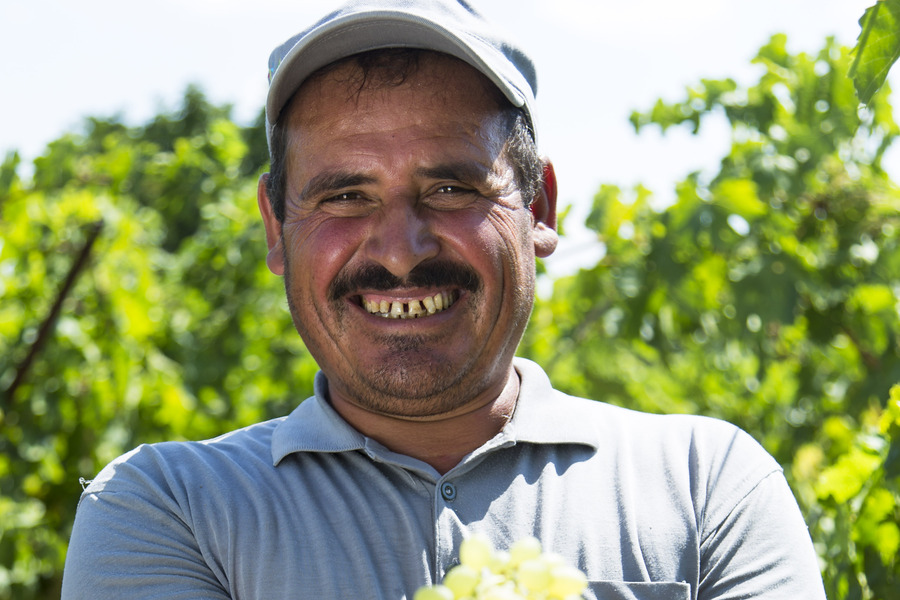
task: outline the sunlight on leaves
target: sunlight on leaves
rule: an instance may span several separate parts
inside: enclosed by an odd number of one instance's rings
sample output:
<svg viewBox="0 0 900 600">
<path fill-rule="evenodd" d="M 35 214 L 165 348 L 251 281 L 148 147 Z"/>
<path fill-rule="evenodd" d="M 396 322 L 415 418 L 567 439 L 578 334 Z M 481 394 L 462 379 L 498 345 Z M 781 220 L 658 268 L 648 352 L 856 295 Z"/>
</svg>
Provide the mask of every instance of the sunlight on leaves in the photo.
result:
<svg viewBox="0 0 900 600">
<path fill-rule="evenodd" d="M 880 0 L 866 11 L 859 22 L 862 29 L 854 49 L 855 57 L 848 74 L 853 79 L 860 101 L 868 105 L 872 97 L 884 83 L 890 69 L 900 55 L 900 0 Z"/>
</svg>

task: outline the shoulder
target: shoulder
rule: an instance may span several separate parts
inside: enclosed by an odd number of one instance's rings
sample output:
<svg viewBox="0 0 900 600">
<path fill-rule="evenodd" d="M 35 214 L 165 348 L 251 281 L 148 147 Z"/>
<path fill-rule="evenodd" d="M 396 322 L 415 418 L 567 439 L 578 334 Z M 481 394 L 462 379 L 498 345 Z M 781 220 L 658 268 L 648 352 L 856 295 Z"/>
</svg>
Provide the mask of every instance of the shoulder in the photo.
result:
<svg viewBox="0 0 900 600">
<path fill-rule="evenodd" d="M 618 472 L 639 474 L 633 485 L 649 494 L 660 492 L 654 486 L 662 482 L 671 487 L 669 492 L 691 497 L 694 507 L 707 523 L 720 523 L 738 506 L 769 481 L 784 485 L 782 467 L 752 436 L 733 424 L 714 418 L 692 415 L 667 415 L 644 413 L 595 401 L 559 394 L 558 400 L 578 415 L 578 420 L 591 425 L 598 456 L 614 457 Z"/>
<path fill-rule="evenodd" d="M 673 461 L 689 465 L 693 470 L 700 469 L 715 471 L 725 464 L 740 463 L 746 468 L 750 467 L 760 477 L 781 469 L 773 457 L 751 436 L 736 425 L 719 419 L 698 415 L 646 413 L 587 399 L 574 397 L 557 392 L 560 403 L 578 415 L 578 419 L 591 424 L 598 447 L 648 456 L 665 464 Z"/>
<path fill-rule="evenodd" d="M 535 363 L 522 359 L 516 359 L 516 368 L 521 378 L 520 405 L 514 418 L 520 436 L 527 441 L 558 443 L 581 443 L 591 445 L 604 456 L 623 456 L 660 465 L 690 465 L 692 469 L 717 469 L 716 465 L 737 460 L 756 464 L 760 470 L 768 472 L 778 469 L 778 465 L 752 437 L 731 423 L 708 417 L 693 415 L 668 415 L 645 413 L 595 400 L 575 397 L 554 389 L 543 370 Z"/>
<path fill-rule="evenodd" d="M 188 481 L 213 483 L 214 479 L 228 479 L 272 467 L 271 442 L 273 431 L 284 418 L 279 418 L 230 432 L 212 439 L 200 441 L 173 441 L 141 445 L 113 460 L 94 478 L 85 490 L 85 495 L 106 492 L 122 492 L 145 493 L 149 490 L 166 490 L 170 493 Z"/>
<path fill-rule="evenodd" d="M 598 444 L 613 443 L 620 447 L 634 446 L 647 449 L 658 448 L 664 450 L 678 447 L 706 454 L 733 451 L 746 452 L 768 456 L 764 449 L 748 434 L 734 424 L 718 419 L 701 415 L 648 413 L 606 403 L 601 401 L 576 397 L 554 390 L 553 406 L 566 414 L 572 423 L 583 423 L 591 432 Z"/>
</svg>

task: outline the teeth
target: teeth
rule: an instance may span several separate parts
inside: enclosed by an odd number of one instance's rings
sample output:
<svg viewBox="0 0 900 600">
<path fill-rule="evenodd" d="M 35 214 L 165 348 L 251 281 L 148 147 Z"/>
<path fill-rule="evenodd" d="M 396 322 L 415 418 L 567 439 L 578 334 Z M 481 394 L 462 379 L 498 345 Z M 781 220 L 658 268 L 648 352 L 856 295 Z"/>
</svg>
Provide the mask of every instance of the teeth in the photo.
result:
<svg viewBox="0 0 900 600">
<path fill-rule="evenodd" d="M 417 317 L 425 313 L 424 312 L 419 301 L 414 300 L 409 303 L 408 314 L 410 318 Z"/>
<path fill-rule="evenodd" d="M 438 313 L 450 307 L 453 302 L 453 294 L 443 291 L 419 300 L 413 300 L 408 303 L 396 301 L 391 302 L 386 300 L 366 300 L 362 303 L 368 312 L 387 318 L 402 319 L 417 318 Z"/>
</svg>

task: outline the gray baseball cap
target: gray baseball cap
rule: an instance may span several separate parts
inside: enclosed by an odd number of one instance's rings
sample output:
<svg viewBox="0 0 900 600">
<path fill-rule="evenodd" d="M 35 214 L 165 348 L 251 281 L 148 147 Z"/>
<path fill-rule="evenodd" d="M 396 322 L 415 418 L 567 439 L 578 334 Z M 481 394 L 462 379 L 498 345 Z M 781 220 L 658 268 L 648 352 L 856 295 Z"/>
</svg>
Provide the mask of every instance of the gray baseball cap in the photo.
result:
<svg viewBox="0 0 900 600">
<path fill-rule="evenodd" d="M 537 84 L 534 63 L 515 43 L 504 37 L 465 0 L 364 0 L 352 1 L 327 15 L 309 28 L 292 37 L 272 52 L 269 59 L 269 88 L 266 105 L 267 139 L 271 150 L 272 128 L 287 103 L 306 78 L 322 67 L 354 54 L 384 48 L 416 48 L 437 51 L 459 58 L 478 70 L 494 83 L 514 106 L 524 109 L 534 131 L 533 107 Z"/>
</svg>

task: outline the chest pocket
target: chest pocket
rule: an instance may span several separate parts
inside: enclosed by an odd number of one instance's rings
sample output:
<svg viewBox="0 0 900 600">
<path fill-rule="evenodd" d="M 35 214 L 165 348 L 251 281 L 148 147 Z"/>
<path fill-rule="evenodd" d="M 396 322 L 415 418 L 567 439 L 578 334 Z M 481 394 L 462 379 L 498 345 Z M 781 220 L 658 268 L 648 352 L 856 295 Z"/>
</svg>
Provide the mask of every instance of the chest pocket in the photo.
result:
<svg viewBox="0 0 900 600">
<path fill-rule="evenodd" d="M 590 600 L 690 600 L 690 584 L 679 582 L 643 582 L 637 583 L 605 581 L 595 581 L 589 583 L 589 587 L 585 592 L 584 597 Z"/>
</svg>

